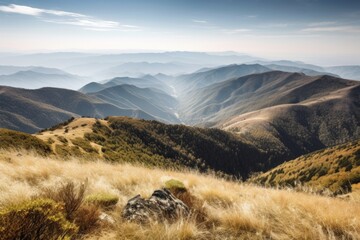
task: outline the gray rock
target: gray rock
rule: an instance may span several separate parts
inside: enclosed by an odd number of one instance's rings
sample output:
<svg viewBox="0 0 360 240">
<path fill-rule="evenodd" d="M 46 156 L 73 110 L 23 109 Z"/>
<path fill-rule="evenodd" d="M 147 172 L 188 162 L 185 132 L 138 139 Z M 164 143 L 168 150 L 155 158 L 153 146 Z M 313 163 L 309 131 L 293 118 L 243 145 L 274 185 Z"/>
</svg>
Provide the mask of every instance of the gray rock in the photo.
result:
<svg viewBox="0 0 360 240">
<path fill-rule="evenodd" d="M 142 223 L 147 223 L 152 221 L 163 222 L 167 221 L 171 222 L 175 221 L 181 217 L 185 217 L 189 215 L 189 210 L 188 206 L 171 194 L 170 190 L 164 189 L 156 190 L 149 199 L 145 199 L 138 195 L 128 201 L 122 212 L 122 217 L 127 220 Z"/>
</svg>

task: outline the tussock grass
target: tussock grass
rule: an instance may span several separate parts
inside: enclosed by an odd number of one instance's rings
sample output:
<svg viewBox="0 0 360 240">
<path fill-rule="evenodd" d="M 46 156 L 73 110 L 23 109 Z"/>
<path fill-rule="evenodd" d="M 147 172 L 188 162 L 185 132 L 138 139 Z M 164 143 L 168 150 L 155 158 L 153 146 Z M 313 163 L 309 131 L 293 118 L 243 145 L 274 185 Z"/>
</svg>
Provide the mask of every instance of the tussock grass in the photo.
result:
<svg viewBox="0 0 360 240">
<path fill-rule="evenodd" d="M 100 161 L 94 161 L 90 162 L 73 159 L 66 161 L 51 159 L 31 153 L 22 152 L 20 157 L 17 152 L 4 152 L 0 153 L 0 210 L 6 208 L 11 204 L 20 203 L 42 194 L 45 189 L 57 189 L 67 182 L 81 183 L 87 181 L 87 189 L 85 195 L 105 193 L 118 197 L 118 202 L 113 209 L 106 211 L 116 222 L 111 226 L 105 226 L 83 237 L 89 239 L 262 239 L 266 238 L 277 239 L 360 239 L 360 203 L 351 199 L 340 199 L 282 189 L 283 190 L 264 188 L 242 183 L 229 181 L 209 175 L 205 176 L 195 172 L 179 172 L 131 166 L 127 164 L 111 164 Z M 138 194 L 148 198 L 155 189 L 161 188 L 169 179 L 176 179 L 184 184 L 187 190 L 197 201 L 197 207 L 201 208 L 205 216 L 201 218 L 192 215 L 188 218 L 179 220 L 173 224 L 155 223 L 145 226 L 123 221 L 120 216 L 122 208 L 130 198 Z"/>
</svg>

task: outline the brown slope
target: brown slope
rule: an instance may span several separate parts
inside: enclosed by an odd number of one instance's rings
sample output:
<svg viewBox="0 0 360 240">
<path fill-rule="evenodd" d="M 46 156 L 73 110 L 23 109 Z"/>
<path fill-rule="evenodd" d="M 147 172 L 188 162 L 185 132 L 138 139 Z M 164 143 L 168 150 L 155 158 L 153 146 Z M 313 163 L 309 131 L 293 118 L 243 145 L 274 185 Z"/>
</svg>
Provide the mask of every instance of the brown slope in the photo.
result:
<svg viewBox="0 0 360 240">
<path fill-rule="evenodd" d="M 359 82 L 346 80 L 329 76 L 308 76 L 298 73 L 289 73 L 276 71 L 258 74 L 254 74 L 235 79 L 232 79 L 222 83 L 203 88 L 197 91 L 189 92 L 182 100 L 179 112 L 183 120 L 188 123 L 193 124 L 204 122 L 219 122 L 240 114 L 282 104 L 297 103 L 311 99 L 326 96 L 335 90 L 339 90 L 351 86 L 359 85 Z"/>
<path fill-rule="evenodd" d="M 284 160 L 289 159 L 320 149 L 360 138 L 360 85 L 354 85 L 339 90 L 329 91 L 326 96 L 322 95 L 310 98 L 295 104 L 285 104 L 267 108 L 240 115 L 233 118 L 218 125 L 219 128 L 236 133 L 242 138 L 253 143 L 255 146 L 268 152 L 273 152 L 274 157 L 273 166 L 275 166 Z"/>
</svg>

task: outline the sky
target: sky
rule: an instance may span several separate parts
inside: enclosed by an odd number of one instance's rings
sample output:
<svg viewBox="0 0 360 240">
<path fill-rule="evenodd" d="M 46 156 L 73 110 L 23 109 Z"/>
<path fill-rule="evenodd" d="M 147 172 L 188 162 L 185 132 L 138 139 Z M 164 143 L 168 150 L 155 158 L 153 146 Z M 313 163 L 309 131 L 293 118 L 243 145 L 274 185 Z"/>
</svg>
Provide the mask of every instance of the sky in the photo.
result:
<svg viewBox="0 0 360 240">
<path fill-rule="evenodd" d="M 128 0 L 89 0 L 85 1 L 75 0 L 22 0 L 10 1 L 0 0 L 0 52 L 35 52 L 72 51 L 91 52 L 152 51 L 198 51 L 211 52 L 234 51 L 260 57 L 277 60 L 282 59 L 299 60 L 322 65 L 345 65 L 360 64 L 360 0 L 248 0 Z"/>
</svg>

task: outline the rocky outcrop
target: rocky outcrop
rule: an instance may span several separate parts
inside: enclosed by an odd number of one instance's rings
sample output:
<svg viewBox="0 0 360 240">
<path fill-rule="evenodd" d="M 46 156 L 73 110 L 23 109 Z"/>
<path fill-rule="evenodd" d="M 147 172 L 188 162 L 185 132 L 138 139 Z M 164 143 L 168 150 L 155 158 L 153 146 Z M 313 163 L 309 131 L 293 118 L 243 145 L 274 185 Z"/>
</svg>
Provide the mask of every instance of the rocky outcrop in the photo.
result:
<svg viewBox="0 0 360 240">
<path fill-rule="evenodd" d="M 188 206 L 171 194 L 170 190 L 164 189 L 154 191 L 152 195 L 149 199 L 145 199 L 138 195 L 128 201 L 122 212 L 122 217 L 127 220 L 142 223 L 147 223 L 153 221 L 162 222 L 166 221 L 171 222 L 175 221 L 181 217 L 187 216 L 189 214 L 189 210 Z"/>
</svg>

